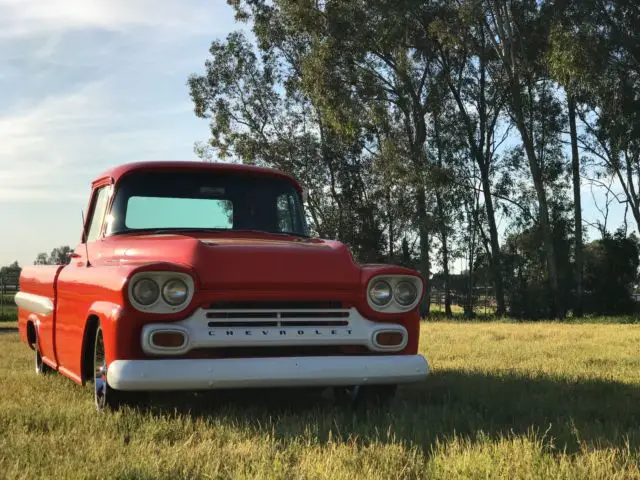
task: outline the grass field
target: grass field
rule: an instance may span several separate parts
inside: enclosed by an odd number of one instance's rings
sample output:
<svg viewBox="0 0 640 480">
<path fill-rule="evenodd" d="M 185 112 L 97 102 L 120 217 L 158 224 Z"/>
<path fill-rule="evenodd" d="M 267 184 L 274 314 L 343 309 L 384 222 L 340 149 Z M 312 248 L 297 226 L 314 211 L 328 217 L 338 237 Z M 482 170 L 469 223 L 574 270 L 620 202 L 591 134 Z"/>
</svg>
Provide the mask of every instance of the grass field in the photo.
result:
<svg viewBox="0 0 640 480">
<path fill-rule="evenodd" d="M 15 321 L 17 318 L 17 306 L 8 306 L 4 305 L 0 310 L 0 322 L 6 322 Z"/>
<path fill-rule="evenodd" d="M 333 404 L 328 397 L 302 395 L 272 396 L 247 392 L 234 395 L 158 395 L 150 405 L 109 413 L 95 414 L 89 388 L 82 388 L 59 376 L 40 378 L 33 373 L 31 352 L 14 333 L 0 334 L 0 478 L 319 478 L 336 479 L 385 478 L 603 478 L 640 478 L 640 325 L 579 325 L 434 322 L 423 326 L 422 351 L 432 363 L 433 373 L 423 385 L 402 388 L 389 410 L 353 411 Z"/>
<path fill-rule="evenodd" d="M 17 317 L 17 308 L 15 304 L 14 298 L 14 294 L 0 294 L 0 322 L 14 321 Z"/>
</svg>

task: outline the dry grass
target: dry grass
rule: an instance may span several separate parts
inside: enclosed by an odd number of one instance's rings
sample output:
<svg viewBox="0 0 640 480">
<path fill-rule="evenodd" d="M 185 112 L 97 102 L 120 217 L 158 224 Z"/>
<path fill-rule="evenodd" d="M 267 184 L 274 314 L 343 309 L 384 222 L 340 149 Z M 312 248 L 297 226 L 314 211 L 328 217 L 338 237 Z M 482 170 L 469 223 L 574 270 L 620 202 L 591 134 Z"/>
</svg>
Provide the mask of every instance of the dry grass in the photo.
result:
<svg viewBox="0 0 640 480">
<path fill-rule="evenodd" d="M 97 415 L 93 410 L 90 392 L 59 376 L 40 378 L 33 373 L 31 351 L 13 334 L 0 335 L 0 478 L 325 478 L 329 479 L 392 478 L 576 478 L 640 478 L 640 325 L 576 325 L 437 322 L 423 325 L 422 350 L 432 363 L 433 373 L 424 385 L 404 387 L 390 409 L 353 412 L 317 395 L 268 396 L 246 392 L 238 395 L 166 395 L 156 397 L 150 406 Z"/>
</svg>

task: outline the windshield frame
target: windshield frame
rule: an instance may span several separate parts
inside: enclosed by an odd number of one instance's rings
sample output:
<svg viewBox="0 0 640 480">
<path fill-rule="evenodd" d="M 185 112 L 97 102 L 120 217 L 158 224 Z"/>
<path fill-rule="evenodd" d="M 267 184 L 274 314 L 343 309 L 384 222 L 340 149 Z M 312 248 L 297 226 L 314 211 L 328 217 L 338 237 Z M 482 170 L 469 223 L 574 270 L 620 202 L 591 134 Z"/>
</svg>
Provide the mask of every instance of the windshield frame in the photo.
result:
<svg viewBox="0 0 640 480">
<path fill-rule="evenodd" d="M 136 170 L 128 172 L 118 179 L 114 185 L 104 224 L 104 238 L 127 234 L 180 233 L 188 232 L 199 233 L 252 233 L 307 238 L 311 237 L 304 204 L 303 194 L 298 184 L 294 181 L 284 177 L 259 173 L 249 173 L 245 171 L 218 171 L 190 169 L 186 170 L 154 170 L 144 171 Z M 273 230 L 249 227 L 213 228 L 187 227 L 171 227 L 161 226 L 150 228 L 129 228 L 125 226 L 126 208 L 122 202 L 126 202 L 139 191 L 152 190 L 158 187 L 157 183 L 149 184 L 139 183 L 147 176 L 153 177 L 158 175 L 191 177 L 201 179 L 208 176 L 223 181 L 230 180 L 237 185 L 245 180 L 258 184 L 263 183 L 273 188 L 280 187 L 293 199 L 293 210 L 292 214 L 295 218 L 296 228 L 291 231 Z M 218 198 L 206 196 L 187 196 L 179 198 Z M 127 192 L 127 187 L 134 187 Z M 167 197 L 174 196 L 168 193 Z"/>
</svg>

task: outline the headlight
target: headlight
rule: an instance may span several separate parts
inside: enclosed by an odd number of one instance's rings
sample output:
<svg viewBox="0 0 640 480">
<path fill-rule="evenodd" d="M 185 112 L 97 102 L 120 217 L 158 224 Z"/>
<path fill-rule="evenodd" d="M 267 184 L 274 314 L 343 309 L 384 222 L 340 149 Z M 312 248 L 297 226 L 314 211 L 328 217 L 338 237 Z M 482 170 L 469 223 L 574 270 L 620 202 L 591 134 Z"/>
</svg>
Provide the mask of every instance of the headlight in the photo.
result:
<svg viewBox="0 0 640 480">
<path fill-rule="evenodd" d="M 174 278 L 170 280 L 165 283 L 162 289 L 162 295 L 164 300 L 169 304 L 173 306 L 179 305 L 186 301 L 189 295 L 189 291 L 188 287 L 185 282 L 179 279 Z"/>
<path fill-rule="evenodd" d="M 411 305 L 416 299 L 418 295 L 417 289 L 414 283 L 404 280 L 397 283 L 394 293 L 395 300 L 400 304 L 404 306 Z"/>
<path fill-rule="evenodd" d="M 372 286 L 369 291 L 369 296 L 372 302 L 378 306 L 382 306 L 387 304 L 391 301 L 392 297 L 392 290 L 390 285 L 385 281 L 376 281 Z"/>
<path fill-rule="evenodd" d="M 153 280 L 146 278 L 142 278 L 133 285 L 132 294 L 135 301 L 142 305 L 147 306 L 153 304 L 158 298 L 160 293 L 158 284 Z"/>
</svg>

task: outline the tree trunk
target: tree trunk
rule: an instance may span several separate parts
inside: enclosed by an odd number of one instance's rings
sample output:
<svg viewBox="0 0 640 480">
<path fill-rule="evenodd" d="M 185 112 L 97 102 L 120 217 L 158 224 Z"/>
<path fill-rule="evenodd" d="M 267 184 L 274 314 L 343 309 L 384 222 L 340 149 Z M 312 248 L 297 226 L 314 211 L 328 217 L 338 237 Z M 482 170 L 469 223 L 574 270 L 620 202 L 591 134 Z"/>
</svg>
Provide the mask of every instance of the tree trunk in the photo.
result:
<svg viewBox="0 0 640 480">
<path fill-rule="evenodd" d="M 490 14 L 495 23 L 495 30 L 488 27 L 488 37 L 492 43 L 494 50 L 499 57 L 505 68 L 505 72 L 508 76 L 509 98 L 516 126 L 521 136 L 526 155 L 528 160 L 539 205 L 539 220 L 543 235 L 543 241 L 546 259 L 549 284 L 552 295 L 551 314 L 554 318 L 563 316 L 562 299 L 559 286 L 556 257 L 545 189 L 539 160 L 536 155 L 532 136 L 529 132 L 525 119 L 525 111 L 521 96 L 521 66 L 517 57 L 514 31 L 516 28 L 511 17 L 511 10 L 509 2 L 489 2 Z M 531 80 L 528 87 L 531 94 Z M 531 110 L 528 115 L 534 115 Z"/>
<path fill-rule="evenodd" d="M 532 138 L 530 136 L 525 123 L 518 82 L 512 85 L 512 94 L 514 111 L 517 127 L 521 136 L 530 168 L 539 206 L 539 219 L 543 237 L 543 242 L 546 258 L 548 277 L 553 300 L 550 313 L 553 318 L 561 318 L 563 315 L 562 300 L 560 292 L 555 249 L 548 207 L 547 197 L 542 176 L 542 172 L 535 151 Z"/>
<path fill-rule="evenodd" d="M 388 222 L 389 258 L 389 262 L 392 263 L 394 258 L 394 226 L 393 224 L 394 216 L 392 212 L 391 191 L 390 187 L 387 186 L 386 191 L 387 214 Z"/>
<path fill-rule="evenodd" d="M 450 318 L 452 317 L 450 284 L 449 267 L 449 257 L 447 237 L 446 226 L 444 219 L 444 210 L 442 198 L 440 193 L 436 193 L 436 201 L 438 212 L 440 230 L 440 234 L 442 245 L 443 278 L 444 278 L 445 306 L 445 313 L 446 317 Z"/>
<path fill-rule="evenodd" d="M 490 266 L 495 290 L 496 302 L 496 316 L 504 316 L 506 313 L 503 278 L 502 277 L 502 266 L 501 255 L 494 209 L 489 176 L 488 166 L 483 160 L 479 165 L 481 176 L 485 208 L 487 215 L 487 219 L 489 226 L 489 236 L 491 253 L 490 258 Z"/>
<path fill-rule="evenodd" d="M 466 126 L 468 144 L 471 154 L 481 173 L 483 194 L 485 199 L 485 207 L 489 225 L 490 241 L 490 266 L 496 298 L 496 316 L 505 316 L 506 310 L 504 291 L 504 285 L 502 280 L 501 255 L 494 209 L 491 192 L 489 176 L 489 167 L 491 160 L 490 140 L 494 134 L 495 122 L 492 127 L 487 128 L 488 121 L 486 104 L 484 100 L 485 88 L 485 66 L 484 55 L 480 56 L 480 106 L 478 113 L 481 136 L 480 142 L 476 136 L 476 123 L 466 112 L 463 100 L 459 88 L 449 81 L 449 87 L 456 100 L 462 118 Z M 483 150 L 483 145 L 486 136 L 487 153 L 486 158 Z"/>
<path fill-rule="evenodd" d="M 429 284 L 430 271 L 429 254 L 429 236 L 427 218 L 425 190 L 423 186 L 419 186 L 417 192 L 416 199 L 418 212 L 420 253 L 419 270 L 424 277 L 427 284 L 425 295 L 421 308 L 421 315 L 425 316 L 429 315 L 430 307 Z"/>
<path fill-rule="evenodd" d="M 579 317 L 583 317 L 583 248 L 580 187 L 580 164 L 577 139 L 575 100 L 569 92 L 568 97 L 568 112 L 571 142 L 572 162 L 572 175 L 574 199 L 575 239 L 575 271 L 576 293 L 575 305 L 573 312 L 574 316 Z"/>
</svg>

